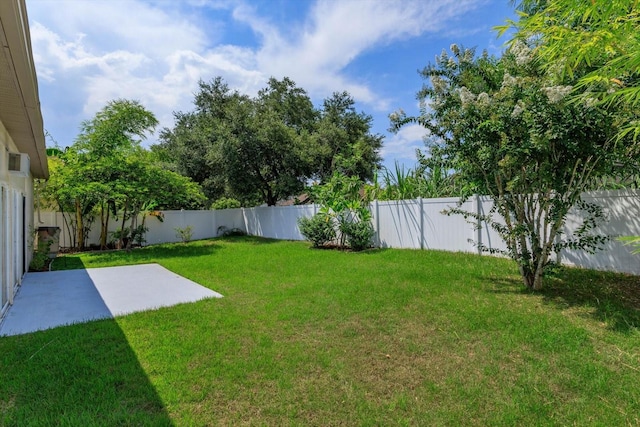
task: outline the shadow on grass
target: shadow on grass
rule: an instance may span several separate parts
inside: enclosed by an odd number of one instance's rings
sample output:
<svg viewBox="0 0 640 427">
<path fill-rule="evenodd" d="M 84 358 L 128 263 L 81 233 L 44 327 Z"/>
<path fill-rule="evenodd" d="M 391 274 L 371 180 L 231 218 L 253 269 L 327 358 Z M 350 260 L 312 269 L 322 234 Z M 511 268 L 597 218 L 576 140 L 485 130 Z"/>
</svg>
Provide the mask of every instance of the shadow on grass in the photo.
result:
<svg viewBox="0 0 640 427">
<path fill-rule="evenodd" d="M 163 403 L 139 362 L 125 335 L 115 320 L 104 320 L 57 328 L 46 331 L 0 339 L 0 425 L 158 425 L 169 426 L 173 425 Z"/>
<path fill-rule="evenodd" d="M 180 257 L 194 257 L 211 255 L 216 251 L 220 249 L 220 245 L 215 243 L 215 240 L 203 240 L 185 244 L 181 243 L 153 245 L 140 248 L 135 248 L 131 250 L 116 250 L 87 252 L 67 254 L 57 257 L 53 265 L 53 270 L 63 270 L 83 268 L 88 268 L 92 267 L 92 261 L 102 265 L 107 264 L 119 265 L 149 263 L 164 259 Z"/>
<path fill-rule="evenodd" d="M 264 237 L 245 235 L 241 235 L 239 236 L 227 236 L 217 237 L 211 241 L 219 241 L 231 243 L 239 242 L 242 243 L 247 243 L 256 245 L 273 244 L 278 243 L 283 241 L 279 239 L 264 238 Z"/>
<path fill-rule="evenodd" d="M 588 309 L 585 313 L 598 321 L 606 323 L 612 330 L 623 333 L 627 333 L 640 328 L 640 276 L 566 267 L 561 269 L 550 277 L 545 277 L 543 290 L 536 292 L 526 289 L 519 279 L 499 278 L 482 278 L 491 281 L 497 288 L 492 292 L 542 296 L 544 302 L 561 309 L 576 308 Z"/>
<path fill-rule="evenodd" d="M 85 266 L 82 260 L 79 256 L 70 254 L 68 255 L 64 255 L 54 258 L 51 269 L 55 271 L 60 270 L 85 269 Z"/>
<path fill-rule="evenodd" d="M 57 257 L 53 265 L 53 270 L 62 270 L 90 268 L 94 262 L 100 265 L 118 265 L 152 263 L 160 260 L 183 257 L 192 257 L 207 256 L 223 248 L 222 243 L 237 243 L 253 245 L 277 244 L 280 240 L 251 236 L 230 236 L 199 240 L 186 243 L 175 243 L 152 245 L 140 248 L 134 248 L 130 250 L 116 250 L 85 252 L 65 254 Z"/>
<path fill-rule="evenodd" d="M 328 252 L 349 253 L 367 255 L 373 255 L 380 254 L 387 251 L 391 248 L 371 247 L 363 250 L 355 251 L 348 247 L 349 246 L 330 245 L 314 246 L 309 242 L 305 242 L 309 245 L 308 250 L 323 252 L 324 251 Z"/>
</svg>

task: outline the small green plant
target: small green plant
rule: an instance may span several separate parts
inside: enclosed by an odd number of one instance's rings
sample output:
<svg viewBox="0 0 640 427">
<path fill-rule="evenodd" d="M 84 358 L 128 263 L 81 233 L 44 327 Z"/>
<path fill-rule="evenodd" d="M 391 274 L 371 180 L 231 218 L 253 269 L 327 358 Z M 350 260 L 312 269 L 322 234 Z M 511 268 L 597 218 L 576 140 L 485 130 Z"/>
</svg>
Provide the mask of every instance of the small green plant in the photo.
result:
<svg viewBox="0 0 640 427">
<path fill-rule="evenodd" d="M 372 246 L 372 241 L 374 234 L 374 230 L 372 224 L 368 221 L 360 221 L 356 222 L 346 222 L 341 225 L 341 231 L 345 236 L 347 245 L 354 251 L 362 251 Z"/>
<path fill-rule="evenodd" d="M 299 230 L 306 239 L 312 242 L 313 247 L 321 247 L 335 240 L 336 238 L 336 232 L 334 226 L 334 222 L 331 216 L 322 213 L 318 213 L 312 217 L 302 217 L 298 219 Z"/>
<path fill-rule="evenodd" d="M 140 225 L 134 229 L 131 233 L 130 239 L 131 238 L 133 242 L 139 246 L 143 246 L 144 243 L 146 243 L 145 235 L 147 231 L 148 233 L 149 228 L 144 225 Z"/>
<path fill-rule="evenodd" d="M 361 250 L 371 246 L 373 234 L 373 229 L 370 223 L 372 217 L 369 208 L 369 201 L 366 194 L 362 194 L 364 183 L 356 176 L 349 177 L 336 171 L 330 181 L 322 185 L 316 186 L 310 189 L 315 201 L 321 205 L 320 209 L 318 214 L 331 219 L 331 225 L 336 224 L 340 232 L 337 240 L 339 247 L 344 247 L 348 244 L 353 250 Z"/>
<path fill-rule="evenodd" d="M 34 250 L 32 259 L 29 265 L 30 270 L 35 271 L 42 271 L 47 265 L 49 258 L 50 249 L 54 241 L 47 239 L 42 240 L 38 241 L 37 248 Z"/>
<path fill-rule="evenodd" d="M 210 208 L 213 210 L 227 209 L 240 208 L 242 203 L 236 199 L 232 198 L 223 197 L 214 201 Z"/>
<path fill-rule="evenodd" d="M 128 241 L 130 237 L 130 231 L 129 227 L 124 227 L 123 229 L 119 229 L 114 231 L 110 233 L 110 243 L 118 249 L 122 249 L 122 248 L 126 247 Z"/>
<path fill-rule="evenodd" d="M 192 226 L 188 226 L 183 228 L 178 227 L 174 228 L 177 237 L 180 238 L 183 243 L 187 243 L 191 241 L 193 233 L 193 228 Z"/>
</svg>

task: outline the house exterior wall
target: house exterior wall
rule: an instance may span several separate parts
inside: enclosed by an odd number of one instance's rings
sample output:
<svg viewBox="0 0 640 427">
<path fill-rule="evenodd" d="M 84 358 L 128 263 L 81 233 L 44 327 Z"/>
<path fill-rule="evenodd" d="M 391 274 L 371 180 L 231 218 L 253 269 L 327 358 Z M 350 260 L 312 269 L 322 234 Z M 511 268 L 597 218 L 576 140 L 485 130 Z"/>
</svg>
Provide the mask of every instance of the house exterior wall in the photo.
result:
<svg viewBox="0 0 640 427">
<path fill-rule="evenodd" d="M 4 312 L 11 303 L 24 274 L 27 270 L 32 254 L 33 218 L 33 178 L 29 170 L 23 175 L 8 170 L 8 153 L 18 153 L 17 147 L 1 121 L 0 123 L 0 255 L 1 277 L 0 314 Z"/>
<path fill-rule="evenodd" d="M 0 321 L 11 303 L 32 258 L 34 230 L 33 217 L 33 190 L 34 178 L 48 178 L 48 170 L 43 123 L 40 105 L 35 67 L 32 55 L 28 20 L 25 0 L 0 0 L 0 74 L 0 148 Z M 30 160 L 18 171 L 9 171 L 9 159 L 11 153 L 21 154 L 22 158 Z"/>
</svg>

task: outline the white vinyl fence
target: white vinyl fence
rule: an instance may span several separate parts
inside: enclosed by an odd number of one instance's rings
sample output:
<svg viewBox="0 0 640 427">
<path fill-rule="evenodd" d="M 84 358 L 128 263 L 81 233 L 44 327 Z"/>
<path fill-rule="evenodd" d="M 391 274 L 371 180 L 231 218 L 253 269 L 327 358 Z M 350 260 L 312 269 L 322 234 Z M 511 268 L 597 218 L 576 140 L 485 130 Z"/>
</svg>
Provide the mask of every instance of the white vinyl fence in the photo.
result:
<svg viewBox="0 0 640 427">
<path fill-rule="evenodd" d="M 375 233 L 374 242 L 376 246 L 388 248 L 433 249 L 451 251 L 478 252 L 477 242 L 489 248 L 505 249 L 504 243 L 495 231 L 483 224 L 478 229 L 459 215 L 446 216 L 441 211 L 457 205 L 458 198 L 442 198 L 395 201 L 374 201 L 370 206 Z M 147 217 L 145 224 L 149 229 L 146 238 L 147 244 L 181 241 L 175 229 L 192 227 L 194 240 L 219 236 L 224 229 L 238 228 L 251 235 L 288 240 L 304 240 L 297 223 L 298 218 L 314 216 L 318 209 L 316 205 L 269 207 L 204 211 L 163 211 L 164 221 L 160 221 L 154 217 Z M 586 194 L 585 199 L 604 206 L 609 220 L 597 231 L 614 237 L 603 250 L 593 255 L 580 251 L 566 250 L 557 258 L 565 264 L 597 269 L 640 274 L 640 255 L 631 254 L 632 248 L 617 241 L 616 237 L 630 235 L 640 235 L 640 190 L 623 190 L 619 191 L 595 192 Z M 34 226 L 56 226 L 61 228 L 60 247 L 71 247 L 68 231 L 60 213 L 43 212 L 36 215 Z M 488 198 L 472 197 L 461 206 L 464 210 L 486 214 L 493 204 Z M 573 212 L 569 215 L 564 231 L 569 234 L 579 226 L 580 212 Z M 99 221 L 95 222 L 89 237 L 89 243 L 97 245 L 99 237 Z M 119 227 L 114 222 L 110 227 L 112 231 Z"/>
</svg>

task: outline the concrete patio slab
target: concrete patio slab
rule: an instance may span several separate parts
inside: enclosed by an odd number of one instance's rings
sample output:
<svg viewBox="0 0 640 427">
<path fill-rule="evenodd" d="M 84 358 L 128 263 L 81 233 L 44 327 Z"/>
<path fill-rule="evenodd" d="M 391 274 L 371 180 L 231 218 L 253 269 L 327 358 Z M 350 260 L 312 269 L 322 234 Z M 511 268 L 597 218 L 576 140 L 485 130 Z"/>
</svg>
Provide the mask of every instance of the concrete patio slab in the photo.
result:
<svg viewBox="0 0 640 427">
<path fill-rule="evenodd" d="M 207 298 L 220 298 L 222 295 L 172 272 L 157 264 L 140 265 L 34 273 L 27 273 L 13 303 L 0 326 L 0 336 L 17 335 L 75 323 L 107 318 L 184 303 L 193 302 Z"/>
</svg>

